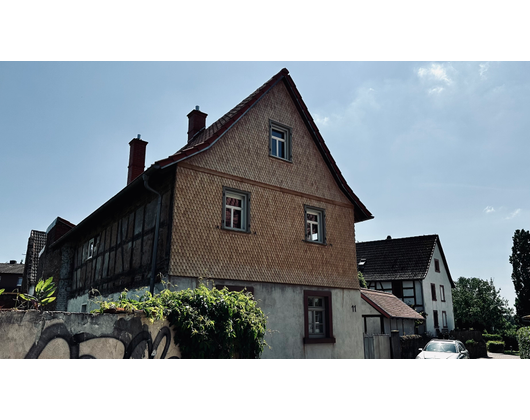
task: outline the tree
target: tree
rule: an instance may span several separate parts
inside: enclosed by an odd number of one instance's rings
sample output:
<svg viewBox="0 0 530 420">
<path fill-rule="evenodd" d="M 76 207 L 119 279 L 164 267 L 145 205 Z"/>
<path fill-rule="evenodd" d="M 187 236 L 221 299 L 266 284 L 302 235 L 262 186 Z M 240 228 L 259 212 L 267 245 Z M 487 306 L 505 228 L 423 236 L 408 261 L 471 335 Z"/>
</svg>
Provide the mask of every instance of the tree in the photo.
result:
<svg viewBox="0 0 530 420">
<path fill-rule="evenodd" d="M 492 280 L 488 281 L 477 278 L 470 278 L 460 277 L 456 283 L 455 288 L 452 293 L 455 324 L 460 328 L 473 328 L 481 331 L 486 330 L 489 332 L 499 332 L 509 327 L 509 320 L 513 310 L 509 307 L 508 300 L 500 296 L 500 288 L 497 292 Z"/>
<path fill-rule="evenodd" d="M 512 255 L 510 256 L 509 260 L 512 265 L 512 280 L 514 284 L 516 296 L 515 301 L 516 314 L 518 319 L 526 315 L 530 315 L 530 231 L 520 230 L 516 230 L 513 237 Z"/>
<path fill-rule="evenodd" d="M 365 279 L 363 273 L 362 274 L 359 270 L 358 272 L 358 276 L 359 284 L 361 288 L 366 288 L 368 287 Z"/>
</svg>

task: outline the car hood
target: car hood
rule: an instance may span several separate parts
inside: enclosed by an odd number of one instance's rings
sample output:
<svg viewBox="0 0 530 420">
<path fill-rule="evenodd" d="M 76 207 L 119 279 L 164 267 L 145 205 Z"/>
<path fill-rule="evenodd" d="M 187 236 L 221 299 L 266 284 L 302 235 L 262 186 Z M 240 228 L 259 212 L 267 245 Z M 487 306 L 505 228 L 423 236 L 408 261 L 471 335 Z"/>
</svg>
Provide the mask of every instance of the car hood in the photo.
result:
<svg viewBox="0 0 530 420">
<path fill-rule="evenodd" d="M 440 352 L 431 352 L 427 351 L 427 352 L 424 351 L 419 354 L 419 358 L 424 359 L 457 359 L 459 355 L 458 353 Z"/>
</svg>

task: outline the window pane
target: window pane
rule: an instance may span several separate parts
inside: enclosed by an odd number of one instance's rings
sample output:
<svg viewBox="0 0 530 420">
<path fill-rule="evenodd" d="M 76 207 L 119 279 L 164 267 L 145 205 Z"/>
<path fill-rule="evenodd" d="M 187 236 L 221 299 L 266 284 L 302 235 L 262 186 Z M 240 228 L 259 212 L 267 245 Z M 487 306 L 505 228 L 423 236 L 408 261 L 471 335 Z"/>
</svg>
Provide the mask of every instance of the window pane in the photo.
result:
<svg viewBox="0 0 530 420">
<path fill-rule="evenodd" d="M 280 139 L 285 139 L 285 133 L 274 129 L 272 129 L 272 135 L 275 137 L 282 138 Z"/>
<path fill-rule="evenodd" d="M 234 197 L 226 197 L 226 204 L 232 206 L 241 208 L 241 204 L 242 200 Z"/>
<path fill-rule="evenodd" d="M 273 139 L 272 138 L 271 153 L 273 156 L 277 156 L 277 140 Z"/>
<path fill-rule="evenodd" d="M 323 299 L 321 298 L 314 298 L 314 306 L 319 307 L 323 307 Z"/>
<path fill-rule="evenodd" d="M 225 214 L 225 226 L 228 227 L 232 227 L 232 225 L 231 210 L 227 208 Z"/>
<path fill-rule="evenodd" d="M 242 225 L 241 214 L 241 210 L 235 209 L 233 211 L 233 228 L 241 229 Z"/>
<path fill-rule="evenodd" d="M 316 241 L 320 240 L 319 239 L 318 232 L 318 224 L 311 224 L 311 240 Z"/>
<path fill-rule="evenodd" d="M 285 142 L 279 141 L 278 144 L 278 157 L 285 158 Z"/>
<path fill-rule="evenodd" d="M 313 214 L 307 213 L 307 219 L 308 221 L 312 221 L 317 222 L 317 215 Z"/>
</svg>

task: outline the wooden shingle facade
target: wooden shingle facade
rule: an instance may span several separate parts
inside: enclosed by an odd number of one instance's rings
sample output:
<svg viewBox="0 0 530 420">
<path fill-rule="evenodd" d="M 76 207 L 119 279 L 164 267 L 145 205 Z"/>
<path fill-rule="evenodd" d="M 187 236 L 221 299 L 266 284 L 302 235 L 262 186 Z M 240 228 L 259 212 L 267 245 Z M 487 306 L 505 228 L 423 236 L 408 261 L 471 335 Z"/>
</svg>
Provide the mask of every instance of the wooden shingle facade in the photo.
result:
<svg viewBox="0 0 530 420">
<path fill-rule="evenodd" d="M 363 353 L 361 305 L 356 260 L 355 224 L 373 217 L 347 184 L 328 149 L 287 70 L 283 69 L 221 118 L 209 126 L 205 125 L 206 115 L 198 109 L 189 113 L 188 142 L 174 154 L 155 163 L 142 173 L 131 177 L 128 186 L 53 245 L 62 249 L 65 256 L 60 277 L 68 290 L 68 310 L 78 311 L 86 306 L 95 289 L 106 296 L 128 289 L 160 285 L 161 278 L 177 288 L 195 287 L 199 278 L 211 279 L 216 285 L 250 289 L 269 319 L 268 328 L 276 332 L 266 339 L 273 349 L 266 349 L 262 357 L 287 358 L 363 358 Z M 129 167 L 142 168 L 144 163 L 133 162 Z"/>
</svg>

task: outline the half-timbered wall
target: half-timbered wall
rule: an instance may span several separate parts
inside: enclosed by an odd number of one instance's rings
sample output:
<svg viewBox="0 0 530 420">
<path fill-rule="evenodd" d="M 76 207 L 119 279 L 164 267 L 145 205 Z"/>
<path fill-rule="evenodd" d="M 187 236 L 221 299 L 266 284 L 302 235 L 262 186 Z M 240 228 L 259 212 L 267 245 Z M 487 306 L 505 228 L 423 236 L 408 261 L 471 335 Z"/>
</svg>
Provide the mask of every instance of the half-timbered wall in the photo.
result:
<svg viewBox="0 0 530 420">
<path fill-rule="evenodd" d="M 149 285 L 151 270 L 151 262 L 154 239 L 157 207 L 157 196 L 152 193 L 140 190 L 141 197 L 134 205 L 127 207 L 126 203 L 114 213 L 110 211 L 101 224 L 93 224 L 96 228 L 86 233 L 76 241 L 74 246 L 73 271 L 71 285 L 70 298 L 82 295 L 94 289 L 105 295 L 111 293 L 119 292 L 126 288 L 142 287 Z M 161 272 L 165 276 L 168 272 L 171 207 L 172 192 L 170 183 L 162 191 L 162 204 L 157 255 L 157 272 Z"/>
</svg>

